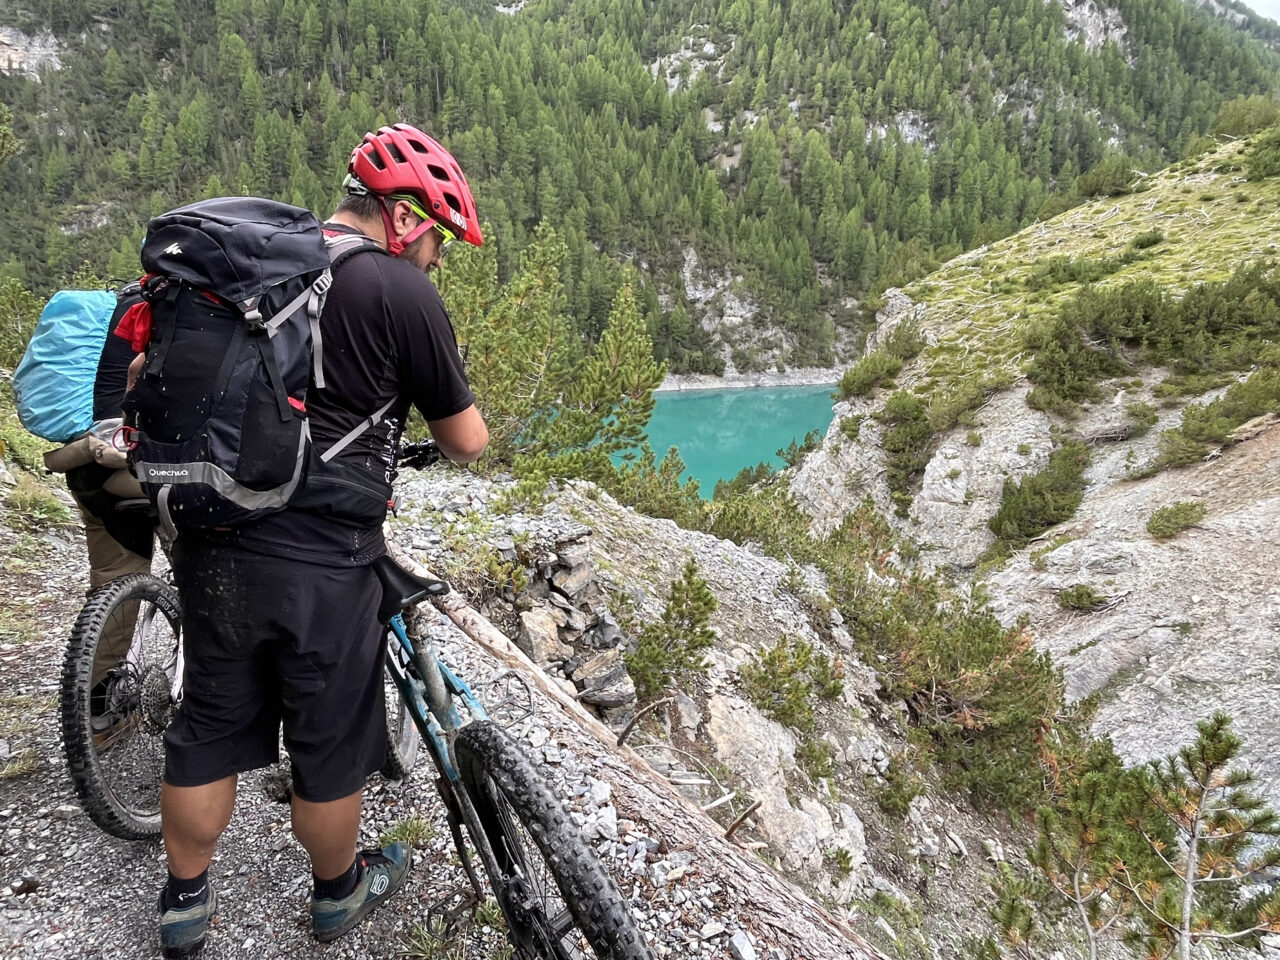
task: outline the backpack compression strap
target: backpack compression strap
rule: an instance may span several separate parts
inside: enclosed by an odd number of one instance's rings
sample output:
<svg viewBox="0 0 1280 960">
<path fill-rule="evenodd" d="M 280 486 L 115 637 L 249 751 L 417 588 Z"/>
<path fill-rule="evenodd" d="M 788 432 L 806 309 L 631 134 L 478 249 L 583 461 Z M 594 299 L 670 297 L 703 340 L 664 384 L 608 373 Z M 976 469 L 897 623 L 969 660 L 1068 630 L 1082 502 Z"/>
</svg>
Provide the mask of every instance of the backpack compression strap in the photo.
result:
<svg viewBox="0 0 1280 960">
<path fill-rule="evenodd" d="M 363 420 L 354 428 L 330 447 L 321 457 L 322 462 L 327 463 L 364 433 L 378 424 L 394 404 L 397 398 L 393 398 L 368 417 Z"/>
</svg>

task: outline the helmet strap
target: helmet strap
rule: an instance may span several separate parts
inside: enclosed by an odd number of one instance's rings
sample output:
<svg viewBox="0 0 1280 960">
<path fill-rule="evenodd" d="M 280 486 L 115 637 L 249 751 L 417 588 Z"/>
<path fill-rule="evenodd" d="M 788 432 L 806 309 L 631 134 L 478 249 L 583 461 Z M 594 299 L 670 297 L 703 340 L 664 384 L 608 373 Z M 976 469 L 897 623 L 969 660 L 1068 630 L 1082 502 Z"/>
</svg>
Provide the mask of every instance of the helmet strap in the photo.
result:
<svg viewBox="0 0 1280 960">
<path fill-rule="evenodd" d="M 435 226 L 435 220 L 425 220 L 403 237 L 398 237 L 394 230 L 393 220 L 390 212 L 392 204 L 385 196 L 379 196 L 380 203 L 379 207 L 382 217 L 387 240 L 387 248 L 391 256 L 399 257 L 406 248 Z"/>
<path fill-rule="evenodd" d="M 392 257 L 399 257 L 405 249 L 405 243 L 396 234 L 387 198 L 379 196 L 379 208 L 383 222 L 388 252 Z"/>
</svg>

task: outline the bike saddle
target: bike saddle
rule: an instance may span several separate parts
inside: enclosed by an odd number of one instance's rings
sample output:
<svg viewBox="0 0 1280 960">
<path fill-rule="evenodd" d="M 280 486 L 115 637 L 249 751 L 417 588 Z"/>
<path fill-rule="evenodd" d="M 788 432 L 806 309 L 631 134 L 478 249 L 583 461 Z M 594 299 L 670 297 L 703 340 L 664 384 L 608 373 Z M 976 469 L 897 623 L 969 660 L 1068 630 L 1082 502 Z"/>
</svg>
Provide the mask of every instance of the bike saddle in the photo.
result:
<svg viewBox="0 0 1280 960">
<path fill-rule="evenodd" d="M 391 556 L 383 555 L 373 562 L 373 569 L 383 588 L 383 596 L 378 613 L 378 620 L 385 625 L 396 614 L 418 603 L 427 597 L 443 595 L 450 590 L 447 582 L 420 577 L 400 566 Z"/>
</svg>

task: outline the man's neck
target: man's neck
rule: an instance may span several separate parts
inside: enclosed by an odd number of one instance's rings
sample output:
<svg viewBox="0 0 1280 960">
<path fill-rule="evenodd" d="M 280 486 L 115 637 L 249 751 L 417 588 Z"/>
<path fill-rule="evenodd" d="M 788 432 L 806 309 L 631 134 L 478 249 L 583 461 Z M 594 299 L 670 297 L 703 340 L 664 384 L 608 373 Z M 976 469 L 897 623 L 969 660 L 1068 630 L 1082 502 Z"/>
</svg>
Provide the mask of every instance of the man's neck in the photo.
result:
<svg viewBox="0 0 1280 960">
<path fill-rule="evenodd" d="M 384 226 L 379 219 L 369 220 L 360 218 L 347 211 L 340 210 L 334 212 L 332 216 L 328 218 L 328 222 L 348 227 L 358 231 L 373 240 L 385 249 L 387 248 L 386 235 Z"/>
</svg>

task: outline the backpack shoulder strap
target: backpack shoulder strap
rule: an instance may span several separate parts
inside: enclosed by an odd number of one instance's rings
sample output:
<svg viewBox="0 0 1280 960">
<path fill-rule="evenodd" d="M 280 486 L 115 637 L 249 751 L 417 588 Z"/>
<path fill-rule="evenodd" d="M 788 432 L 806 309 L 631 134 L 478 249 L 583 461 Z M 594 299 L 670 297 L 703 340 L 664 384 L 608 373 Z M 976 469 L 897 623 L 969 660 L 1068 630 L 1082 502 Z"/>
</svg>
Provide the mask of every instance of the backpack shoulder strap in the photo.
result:
<svg viewBox="0 0 1280 960">
<path fill-rule="evenodd" d="M 357 233 L 333 232 L 325 230 L 325 242 L 330 258 L 330 271 L 335 271 L 338 266 L 354 255 L 365 251 L 378 253 L 384 255 L 389 255 L 387 251 L 375 241 L 366 235 Z"/>
</svg>

